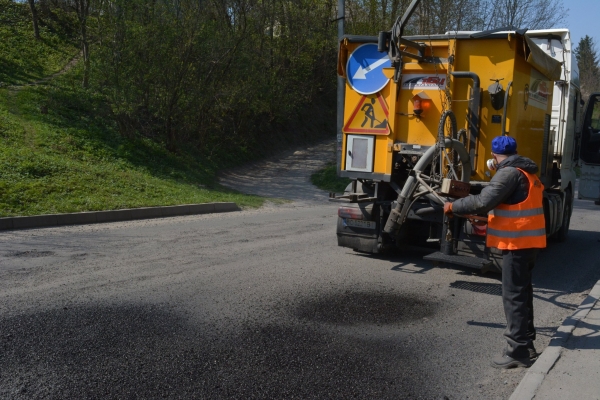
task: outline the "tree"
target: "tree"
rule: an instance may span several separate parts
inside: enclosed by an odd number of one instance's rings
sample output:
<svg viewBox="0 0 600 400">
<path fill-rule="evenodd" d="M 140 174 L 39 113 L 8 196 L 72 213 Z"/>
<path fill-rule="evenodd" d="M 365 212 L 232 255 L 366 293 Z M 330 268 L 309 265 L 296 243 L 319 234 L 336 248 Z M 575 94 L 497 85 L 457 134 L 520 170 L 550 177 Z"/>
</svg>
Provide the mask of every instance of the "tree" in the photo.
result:
<svg viewBox="0 0 600 400">
<path fill-rule="evenodd" d="M 254 154 L 282 140 L 289 141 L 304 134 L 302 129 L 295 135 L 280 135 L 289 126 L 307 126 L 299 121 L 300 114 L 308 109 L 335 110 L 335 78 L 336 46 L 335 1 L 311 0 L 118 0 L 94 1 L 91 15 L 100 22 L 89 25 L 94 41 L 93 83 L 99 83 L 122 135 L 129 137 L 143 135 L 165 143 L 172 150 L 183 144 L 205 150 L 211 157 L 225 149 L 243 148 Z"/>
<path fill-rule="evenodd" d="M 511 26 L 518 28 L 539 29 L 555 27 L 563 22 L 568 12 L 563 5 L 563 0 L 422 0 L 405 29 L 405 35 L 423 35 L 444 33 L 448 31 L 456 31 L 485 30 Z M 411 2 L 410 0 L 346 0 L 347 18 L 347 33 L 373 35 L 382 30 L 389 30 L 397 18 L 402 16 Z"/>
<path fill-rule="evenodd" d="M 82 85 L 85 88 L 89 87 L 90 67 L 90 47 L 88 31 L 88 20 L 90 16 L 90 11 L 93 2 L 97 2 L 99 7 L 103 0 L 52 0 L 52 5 L 69 12 L 74 12 L 77 18 L 79 30 L 79 37 L 81 45 L 81 50 L 83 58 L 84 74 Z M 28 0 L 31 2 L 34 0 Z"/>
<path fill-rule="evenodd" d="M 544 29 L 551 28 L 563 23 L 568 12 L 564 7 L 561 0 L 487 0 L 488 4 L 484 6 L 489 12 L 489 19 L 483 21 L 485 25 L 480 27 L 482 29 L 491 29 L 512 26 L 516 28 L 539 29 Z"/>
<path fill-rule="evenodd" d="M 35 4 L 35 0 L 28 0 L 32 15 L 32 20 L 35 38 L 39 40 L 40 38 L 39 28 L 38 23 L 38 17 L 37 10 Z"/>
<path fill-rule="evenodd" d="M 598 63 L 598 58 L 595 44 L 593 40 L 594 39 L 587 35 L 581 39 L 575 50 L 575 53 L 579 68 L 580 74 L 580 86 L 583 97 L 588 97 L 593 92 L 600 90 L 600 67 Z"/>
<path fill-rule="evenodd" d="M 477 30 L 482 24 L 482 20 L 481 15 L 485 15 L 489 14 L 487 11 L 490 6 L 488 0 L 423 0 L 416 12 L 413 23 L 415 32 L 422 35 L 433 34 L 439 34 L 451 31 Z"/>
</svg>

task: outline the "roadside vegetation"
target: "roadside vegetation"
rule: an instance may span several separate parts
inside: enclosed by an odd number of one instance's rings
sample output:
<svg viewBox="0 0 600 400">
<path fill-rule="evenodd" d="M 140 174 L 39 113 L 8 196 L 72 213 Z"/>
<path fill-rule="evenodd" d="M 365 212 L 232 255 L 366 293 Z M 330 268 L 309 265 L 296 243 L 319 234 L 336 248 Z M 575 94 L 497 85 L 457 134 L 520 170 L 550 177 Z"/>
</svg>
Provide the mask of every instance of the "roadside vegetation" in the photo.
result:
<svg viewBox="0 0 600 400">
<path fill-rule="evenodd" d="M 98 2 L 83 0 L 38 0 L 29 2 L 0 0 L 0 217 L 223 201 L 233 201 L 242 207 L 259 207 L 265 199 L 240 194 L 218 185 L 218 171 L 265 156 L 286 147 L 323 139 L 330 132 L 334 132 L 334 77 L 335 47 L 318 32 L 303 42 L 278 40 L 282 33 L 260 28 L 264 15 L 255 13 L 233 21 L 233 8 L 204 7 L 193 1 L 150 3 L 144 1 Z M 295 8 L 288 22 L 300 25 L 299 19 L 312 17 Z"/>
<path fill-rule="evenodd" d="M 73 63 L 73 68 L 46 81 L 40 81 L 63 70 L 79 52 L 78 43 L 68 31 L 73 23 L 68 14 L 55 9 L 55 15 L 40 26 L 40 41 L 30 33 L 31 23 L 26 5 L 0 0 L 0 86 L 0 217 L 128 208 L 134 207 L 229 201 L 235 202 L 242 207 L 258 207 L 265 201 L 257 196 L 243 195 L 219 186 L 216 179 L 219 169 L 232 165 L 231 159 L 222 160 L 182 146 L 169 151 L 163 143 L 141 135 L 126 137 L 119 132 L 116 123 L 111 119 L 109 106 L 100 92 L 82 87 L 83 71 L 81 63 Z"/>
<path fill-rule="evenodd" d="M 174 154 L 147 138 L 124 139 L 117 133 L 116 128 L 97 116 L 97 110 L 102 104 L 72 80 L 78 80 L 78 73 L 59 78 L 55 86 L 26 87 L 20 90 L 0 89 L 0 213 L 0 217 L 113 209 L 221 201 L 232 201 L 243 207 L 255 207 L 262 204 L 263 199 L 253 196 L 242 195 L 218 186 L 215 177 L 217 170 L 215 164 L 186 153 Z"/>
<path fill-rule="evenodd" d="M 335 163 L 331 163 L 324 168 L 311 175 L 311 181 L 314 185 L 323 190 L 330 192 L 339 193 L 343 193 L 345 189 L 348 185 L 351 179 L 339 177 L 337 174 L 337 168 Z"/>
</svg>

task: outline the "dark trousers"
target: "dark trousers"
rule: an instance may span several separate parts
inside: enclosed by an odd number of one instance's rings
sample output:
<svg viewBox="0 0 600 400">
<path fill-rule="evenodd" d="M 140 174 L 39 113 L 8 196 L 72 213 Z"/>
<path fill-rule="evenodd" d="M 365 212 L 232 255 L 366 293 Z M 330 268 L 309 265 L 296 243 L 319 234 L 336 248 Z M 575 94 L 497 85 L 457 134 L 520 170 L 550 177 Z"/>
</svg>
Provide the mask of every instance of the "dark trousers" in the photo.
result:
<svg viewBox="0 0 600 400">
<path fill-rule="evenodd" d="M 538 251 L 538 249 L 523 249 L 521 250 L 504 250 L 502 265 L 502 296 L 507 325 L 504 335 L 508 344 L 506 354 L 514 358 L 529 358 L 528 348 L 536 338 L 536 333 L 533 321 L 533 302 L 532 271 Z"/>
</svg>

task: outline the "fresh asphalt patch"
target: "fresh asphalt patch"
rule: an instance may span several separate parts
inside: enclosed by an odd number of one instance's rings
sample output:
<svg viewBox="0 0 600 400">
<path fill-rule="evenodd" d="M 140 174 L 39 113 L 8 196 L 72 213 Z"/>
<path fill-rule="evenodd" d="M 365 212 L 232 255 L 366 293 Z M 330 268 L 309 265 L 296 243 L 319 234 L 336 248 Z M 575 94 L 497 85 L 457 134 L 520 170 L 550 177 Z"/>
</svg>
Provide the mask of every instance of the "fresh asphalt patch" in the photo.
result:
<svg viewBox="0 0 600 400">
<path fill-rule="evenodd" d="M 0 398 L 7 398 L 253 398 L 442 398 L 431 371 L 423 371 L 423 358 L 430 356 L 423 350 L 428 334 L 416 336 L 408 332 L 383 335 L 375 328 L 383 323 L 396 330 L 409 323 L 418 323 L 425 315 L 434 315 L 436 306 L 425 299 L 387 293 L 348 292 L 326 295 L 315 300 L 305 299 L 285 310 L 291 317 L 284 321 L 242 322 L 234 327 L 212 322 L 194 322 L 167 305 L 103 305 L 59 308 L 42 312 L 0 318 Z M 363 327 L 350 333 L 335 326 Z"/>
<path fill-rule="evenodd" d="M 320 322 L 344 325 L 371 324 L 393 324 L 406 323 L 434 316 L 435 304 L 423 296 L 423 298 L 402 294 L 381 292 L 366 292 L 346 291 L 342 293 L 333 293 L 313 299 L 306 299 L 296 310 L 297 318 Z"/>
</svg>

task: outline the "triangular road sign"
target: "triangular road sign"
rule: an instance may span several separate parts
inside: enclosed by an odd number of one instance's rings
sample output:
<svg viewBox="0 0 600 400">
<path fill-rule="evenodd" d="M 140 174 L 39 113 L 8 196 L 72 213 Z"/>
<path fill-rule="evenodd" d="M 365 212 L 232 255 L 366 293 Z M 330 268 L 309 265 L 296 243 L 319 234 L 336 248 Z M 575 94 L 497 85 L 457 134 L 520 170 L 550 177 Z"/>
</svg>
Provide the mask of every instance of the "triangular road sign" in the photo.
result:
<svg viewBox="0 0 600 400">
<path fill-rule="evenodd" d="M 343 129 L 343 133 L 359 133 L 381 135 L 388 135 L 390 132 L 388 119 L 389 113 L 387 105 L 384 98 L 380 93 L 363 96 L 347 121 Z"/>
</svg>

